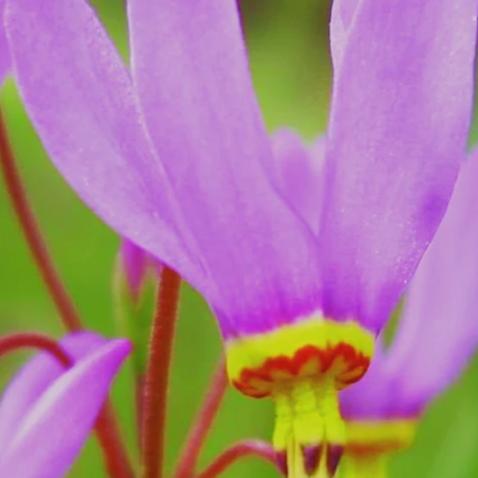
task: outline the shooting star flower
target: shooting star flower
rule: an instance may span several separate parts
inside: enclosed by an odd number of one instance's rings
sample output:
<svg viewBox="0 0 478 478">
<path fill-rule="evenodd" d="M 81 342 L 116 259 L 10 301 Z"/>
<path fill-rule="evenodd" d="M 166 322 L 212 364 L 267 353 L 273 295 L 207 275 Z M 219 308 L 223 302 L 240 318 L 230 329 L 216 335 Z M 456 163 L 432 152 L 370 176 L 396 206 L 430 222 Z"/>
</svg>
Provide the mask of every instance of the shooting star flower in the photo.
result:
<svg viewBox="0 0 478 478">
<path fill-rule="evenodd" d="M 382 328 L 433 235 L 446 208 L 465 149 L 472 101 L 476 6 L 473 0 L 369 0 L 336 2 L 332 47 L 335 67 L 334 89 L 323 169 L 323 195 L 317 206 L 317 225 L 309 225 L 274 183 L 275 157 L 254 96 L 235 2 L 219 0 L 132 0 L 128 2 L 132 61 L 131 76 L 90 7 L 82 0 L 7 0 L 6 27 L 17 79 L 28 110 L 55 165 L 81 197 L 111 227 L 177 271 L 204 295 L 217 317 L 225 341 L 230 379 L 239 390 L 253 397 L 273 396 L 278 408 L 274 445 L 290 477 L 334 475 L 346 435 L 339 413 L 336 390 L 362 377 L 372 356 L 375 334 Z"/>
</svg>

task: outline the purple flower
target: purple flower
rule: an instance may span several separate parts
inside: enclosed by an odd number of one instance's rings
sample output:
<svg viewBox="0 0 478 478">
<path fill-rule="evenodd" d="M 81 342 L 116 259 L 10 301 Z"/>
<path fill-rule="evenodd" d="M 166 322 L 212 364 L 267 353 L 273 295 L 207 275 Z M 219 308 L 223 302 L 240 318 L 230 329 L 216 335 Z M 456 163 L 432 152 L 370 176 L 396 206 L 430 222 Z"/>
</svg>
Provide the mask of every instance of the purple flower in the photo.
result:
<svg viewBox="0 0 478 478">
<path fill-rule="evenodd" d="M 446 215 L 422 261 L 407 294 L 400 324 L 395 338 L 391 346 L 376 356 L 369 371 L 360 382 L 342 393 L 341 402 L 344 415 L 349 423 L 350 437 L 349 451 L 351 455 L 369 455 L 369 460 L 410 445 L 415 427 L 427 405 L 440 393 L 453 382 L 469 361 L 478 344 L 478 329 L 476 321 L 476 311 L 478 307 L 478 223 L 476 219 L 476 206 L 478 202 L 478 157 L 476 153 L 464 164 Z"/>
<path fill-rule="evenodd" d="M 67 336 L 61 343 L 65 350 L 76 362 L 67 370 L 47 353 L 39 354 L 23 367 L 5 391 L 0 403 L 0 475 L 26 478 L 44 476 L 51 478 L 64 476 L 80 451 L 88 436 L 107 395 L 110 384 L 118 369 L 130 351 L 130 344 L 124 340 L 106 340 L 93 333 L 80 333 Z"/>
<path fill-rule="evenodd" d="M 169 265 L 203 293 L 216 314 L 226 343 L 230 379 L 241 391 L 256 397 L 273 395 L 278 409 L 274 444 L 284 465 L 286 449 L 290 476 L 316 475 L 325 465 L 332 476 L 345 438 L 335 390 L 359 379 L 369 365 L 375 335 L 384 324 L 433 235 L 446 208 L 465 149 L 470 118 L 476 24 L 474 0 L 390 0 L 335 1 L 332 25 L 332 46 L 335 74 L 330 117 L 320 182 L 303 184 L 316 190 L 317 210 L 298 212 L 300 191 L 295 180 L 283 182 L 277 172 L 278 160 L 261 119 L 251 83 L 235 2 L 219 0 L 132 0 L 128 1 L 132 62 L 130 75 L 94 14 L 83 0 L 7 0 L 6 26 L 17 79 L 28 110 L 55 165 L 87 204 L 115 230 Z"/>
</svg>

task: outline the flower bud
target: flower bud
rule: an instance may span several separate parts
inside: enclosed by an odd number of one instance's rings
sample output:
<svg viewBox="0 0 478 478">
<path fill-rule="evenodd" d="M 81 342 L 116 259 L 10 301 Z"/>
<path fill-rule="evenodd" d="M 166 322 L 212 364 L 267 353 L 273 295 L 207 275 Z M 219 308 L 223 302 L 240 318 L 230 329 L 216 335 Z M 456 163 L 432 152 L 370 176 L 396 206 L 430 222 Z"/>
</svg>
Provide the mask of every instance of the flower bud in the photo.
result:
<svg viewBox="0 0 478 478">
<path fill-rule="evenodd" d="M 140 378 L 145 372 L 147 347 L 151 322 L 154 310 L 154 302 L 156 286 L 161 264 L 138 246 L 127 239 L 123 239 L 119 251 L 114 273 L 113 290 L 115 305 L 115 315 L 121 333 L 130 338 L 134 345 L 133 360 L 135 375 Z"/>
</svg>

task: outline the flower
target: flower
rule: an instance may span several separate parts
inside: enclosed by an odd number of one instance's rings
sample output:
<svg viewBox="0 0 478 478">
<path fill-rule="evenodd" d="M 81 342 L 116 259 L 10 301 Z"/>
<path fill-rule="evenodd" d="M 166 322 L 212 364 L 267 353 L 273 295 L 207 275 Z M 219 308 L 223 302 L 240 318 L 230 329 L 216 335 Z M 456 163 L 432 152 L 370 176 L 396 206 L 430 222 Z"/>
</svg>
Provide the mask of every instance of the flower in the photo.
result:
<svg viewBox="0 0 478 478">
<path fill-rule="evenodd" d="M 106 340 L 95 334 L 89 333 L 77 333 L 65 337 L 60 343 L 65 350 L 76 362 L 67 370 L 47 353 L 40 353 L 27 363 L 14 378 L 6 390 L 0 402 L 0 475 L 30 478 L 45 476 L 52 478 L 64 476 L 80 451 L 90 432 L 107 395 L 110 384 L 118 369 L 130 351 L 129 341 L 123 340 Z"/>
<path fill-rule="evenodd" d="M 128 2 L 131 49 L 131 76 L 91 9 L 83 0 L 61 1 L 7 0 L 6 27 L 16 75 L 27 109 L 55 165 L 81 197 L 111 227 L 177 271 L 204 295 L 215 312 L 225 341 L 230 379 L 238 389 L 253 397 L 273 396 L 278 409 L 274 446 L 292 478 L 334 473 L 346 435 L 339 414 L 336 390 L 360 378 L 368 366 L 373 350 L 374 336 L 383 326 L 435 231 L 446 208 L 465 149 L 470 118 L 477 8 L 472 0 L 371 0 L 335 2 L 332 40 L 335 70 L 334 89 L 323 169 L 323 195 L 317 206 L 317 224 L 308 224 L 296 210 L 296 189 L 285 195 L 274 178 L 277 162 L 254 97 L 235 2 L 212 0 L 132 0 Z"/>
<path fill-rule="evenodd" d="M 463 167 L 446 215 L 422 261 L 407 294 L 404 309 L 398 331 L 392 345 L 375 358 L 369 371 L 361 382 L 344 391 L 341 398 L 342 409 L 347 420 L 350 434 L 348 450 L 351 460 L 360 461 L 361 466 L 373 466 L 378 462 L 385 464 L 385 457 L 394 451 L 408 446 L 412 442 L 416 425 L 427 406 L 434 398 L 453 382 L 469 361 L 478 344 L 478 330 L 476 326 L 476 319 L 478 280 L 478 224 L 476 220 L 476 206 L 478 199 L 478 156 L 475 152 Z"/>
</svg>

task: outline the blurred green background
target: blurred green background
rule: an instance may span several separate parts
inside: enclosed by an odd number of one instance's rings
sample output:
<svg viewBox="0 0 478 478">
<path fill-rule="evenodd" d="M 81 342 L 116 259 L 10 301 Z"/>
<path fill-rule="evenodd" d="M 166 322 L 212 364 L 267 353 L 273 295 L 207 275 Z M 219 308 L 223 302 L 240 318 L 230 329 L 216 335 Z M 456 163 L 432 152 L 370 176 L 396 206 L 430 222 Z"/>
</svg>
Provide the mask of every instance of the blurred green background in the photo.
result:
<svg viewBox="0 0 478 478">
<path fill-rule="evenodd" d="M 322 0 L 243 0 L 241 5 L 255 85 L 267 124 L 271 130 L 286 125 L 298 130 L 308 139 L 324 131 L 326 125 L 331 75 L 328 47 L 328 27 L 329 3 Z M 113 265 L 118 247 L 118 238 L 80 203 L 50 164 L 22 108 L 13 82 L 9 81 L 1 93 L 1 98 L 24 179 L 32 202 L 62 276 L 88 326 L 107 335 L 115 335 L 111 289 Z M 431 406 L 420 425 L 416 442 L 411 450 L 396 456 L 392 465 L 392 477 L 467 478 L 478 475 L 478 456 L 475 451 L 478 441 L 478 365 L 476 361 L 456 385 Z M 220 352 L 220 340 L 215 322 L 203 300 L 193 291 L 184 286 L 172 381 L 168 435 L 167 466 L 170 471 Z M 28 329 L 45 331 L 61 337 L 62 332 L 56 313 L 33 265 L 2 186 L 0 190 L 0 325 L 2 333 Z M 230 389 L 201 458 L 202 467 L 230 443 L 244 437 L 270 437 L 273 414 L 271 402 L 249 400 Z M 136 456 L 131 376 L 129 367 L 125 367 L 115 386 L 115 400 L 124 433 L 128 438 L 132 455 Z M 126 23 L 123 0 L 98 0 L 93 3 L 124 56 L 127 57 Z M 70 475 L 74 477 L 104 477 L 96 443 L 91 439 Z M 271 466 L 248 458 L 223 475 L 227 477 L 277 477 Z M 0 379 L 3 385 L 24 357 L 17 354 L 0 361 Z"/>
</svg>

